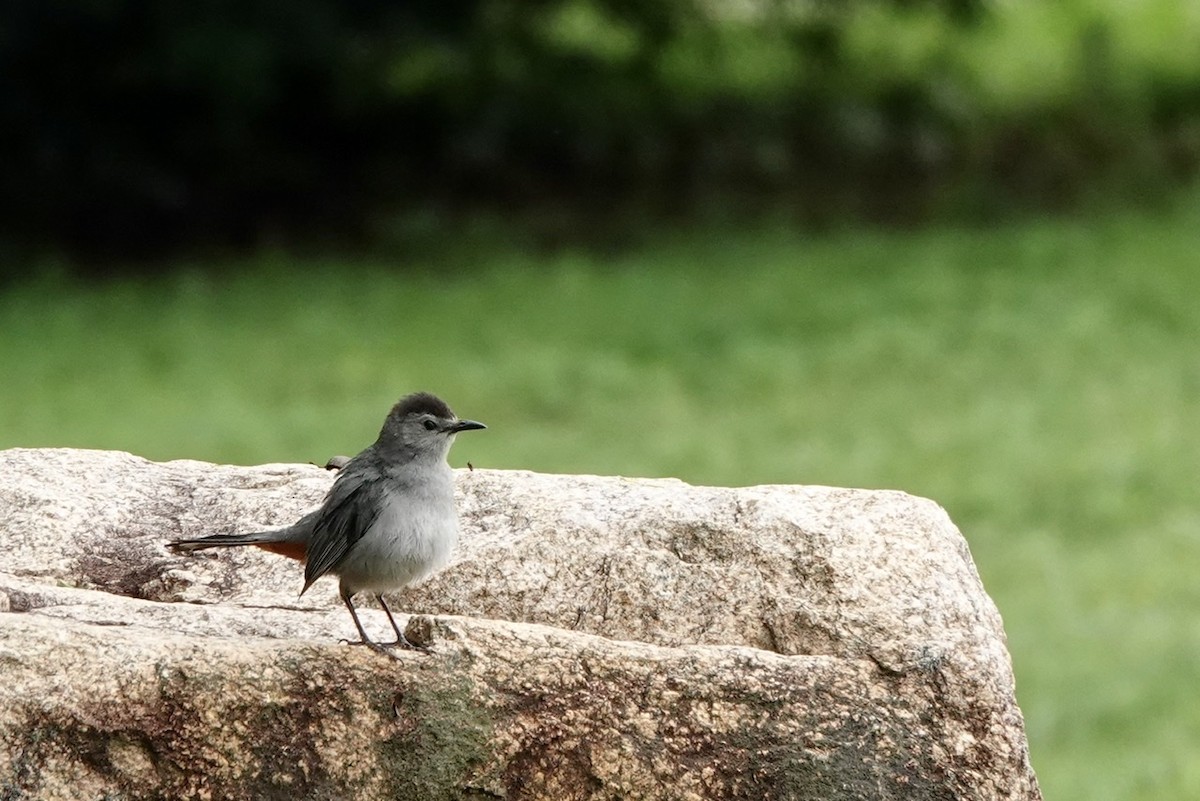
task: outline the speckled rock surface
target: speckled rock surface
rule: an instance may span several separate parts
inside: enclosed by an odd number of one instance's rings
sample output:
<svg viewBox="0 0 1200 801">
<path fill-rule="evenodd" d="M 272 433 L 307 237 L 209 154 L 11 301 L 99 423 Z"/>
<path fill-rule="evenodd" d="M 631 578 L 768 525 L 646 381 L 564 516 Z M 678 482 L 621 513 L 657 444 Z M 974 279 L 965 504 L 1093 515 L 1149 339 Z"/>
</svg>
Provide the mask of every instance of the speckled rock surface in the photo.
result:
<svg viewBox="0 0 1200 801">
<path fill-rule="evenodd" d="M 396 660 L 337 642 L 354 631 L 330 579 L 299 599 L 300 565 L 250 548 L 180 556 L 164 550 L 169 539 L 287 523 L 319 503 L 334 476 L 319 468 L 295 465 L 234 467 L 195 462 L 154 463 L 116 452 L 16 449 L 0 455 L 0 798 L 217 798 L 230 797 L 607 799 L 804 798 L 1041 798 L 1030 763 L 1000 618 L 982 587 L 962 536 L 937 504 L 901 493 L 790 486 L 735 489 L 694 487 L 680 482 L 483 470 L 458 472 L 463 540 L 448 570 L 393 598 L 407 612 L 410 636 L 429 643 L 430 654 L 401 652 Z M 383 635 L 383 614 L 366 609 L 363 624 Z"/>
</svg>

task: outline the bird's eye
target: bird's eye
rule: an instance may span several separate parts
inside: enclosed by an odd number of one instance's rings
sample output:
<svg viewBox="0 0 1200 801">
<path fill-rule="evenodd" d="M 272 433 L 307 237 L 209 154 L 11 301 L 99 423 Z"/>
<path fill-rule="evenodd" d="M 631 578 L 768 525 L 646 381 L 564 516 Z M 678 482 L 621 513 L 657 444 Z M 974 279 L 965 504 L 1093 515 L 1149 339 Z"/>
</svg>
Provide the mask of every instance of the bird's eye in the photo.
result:
<svg viewBox="0 0 1200 801">
<path fill-rule="evenodd" d="M 429 431 L 432 431 L 437 428 L 436 423 L 432 420 L 426 419 L 423 424 L 425 429 Z"/>
</svg>

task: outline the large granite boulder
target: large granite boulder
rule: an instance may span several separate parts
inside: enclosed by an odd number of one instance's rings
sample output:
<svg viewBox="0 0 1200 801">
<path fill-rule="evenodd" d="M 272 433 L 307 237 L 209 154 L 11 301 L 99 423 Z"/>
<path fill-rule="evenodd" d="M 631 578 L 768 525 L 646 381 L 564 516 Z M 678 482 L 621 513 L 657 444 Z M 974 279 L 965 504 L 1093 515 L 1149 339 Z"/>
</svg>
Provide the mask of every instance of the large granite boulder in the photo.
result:
<svg viewBox="0 0 1200 801">
<path fill-rule="evenodd" d="M 1000 618 L 980 582 L 963 538 L 937 504 L 901 493 L 795 486 L 708 489 L 683 482 L 482 470 L 458 472 L 463 537 L 451 566 L 424 584 L 390 596 L 409 616 L 407 634 L 431 649 L 388 657 L 338 642 L 355 634 L 331 579 L 298 598 L 303 572 L 298 563 L 251 548 L 176 555 L 163 547 L 170 539 L 285 524 L 319 503 L 334 476 L 312 465 L 237 467 L 185 461 L 157 463 L 116 452 L 17 449 L 0 452 L 0 798 L 701 799 L 1038 799 Z M 362 608 L 363 623 L 381 638 L 388 629 L 382 613 Z"/>
</svg>

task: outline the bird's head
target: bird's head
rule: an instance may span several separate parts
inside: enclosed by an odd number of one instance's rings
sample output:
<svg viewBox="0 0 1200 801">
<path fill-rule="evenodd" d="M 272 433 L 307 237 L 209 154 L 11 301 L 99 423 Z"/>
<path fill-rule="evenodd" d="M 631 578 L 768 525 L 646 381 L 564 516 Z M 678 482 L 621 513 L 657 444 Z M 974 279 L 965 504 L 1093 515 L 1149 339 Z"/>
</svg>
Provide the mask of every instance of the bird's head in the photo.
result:
<svg viewBox="0 0 1200 801">
<path fill-rule="evenodd" d="M 476 421 L 459 419 L 445 402 L 433 394 L 420 392 L 405 396 L 393 407 L 385 421 L 379 440 L 380 444 L 393 445 L 414 451 L 419 455 L 426 454 L 444 459 L 448 452 L 458 432 L 470 430 L 485 429 L 485 425 Z"/>
</svg>

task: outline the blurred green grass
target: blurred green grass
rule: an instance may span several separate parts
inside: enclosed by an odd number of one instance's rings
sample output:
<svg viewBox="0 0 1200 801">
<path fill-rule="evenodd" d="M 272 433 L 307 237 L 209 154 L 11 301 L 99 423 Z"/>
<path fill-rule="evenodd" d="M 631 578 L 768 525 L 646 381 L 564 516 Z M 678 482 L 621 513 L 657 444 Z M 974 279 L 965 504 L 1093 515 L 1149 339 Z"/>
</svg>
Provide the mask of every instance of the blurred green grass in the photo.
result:
<svg viewBox="0 0 1200 801">
<path fill-rule="evenodd" d="M 88 285 L 55 278 L 8 288 L 0 299 L 0 445 L 118 448 L 158 459 L 191 458 L 238 462 L 316 461 L 366 445 L 397 395 L 420 387 L 442 393 L 460 414 L 488 422 L 490 431 L 461 438 L 451 460 L 483 467 L 674 476 L 699 484 L 811 483 L 904 489 L 942 502 L 967 536 L 985 582 L 1005 617 L 1035 763 L 1048 799 L 1185 799 L 1200 796 L 1200 582 L 1197 489 L 1200 455 L 1200 197 L 1153 217 L 1113 213 L 1071 220 L 1015 223 L 988 230 L 944 228 L 908 233 L 849 230 L 808 237 L 779 229 L 670 236 L 611 258 L 579 253 L 534 256 L 509 246 L 450 248 L 444 256 L 398 266 L 382 260 L 292 260 L 278 256 L 218 265 L 181 263 L 171 276 Z"/>
</svg>

